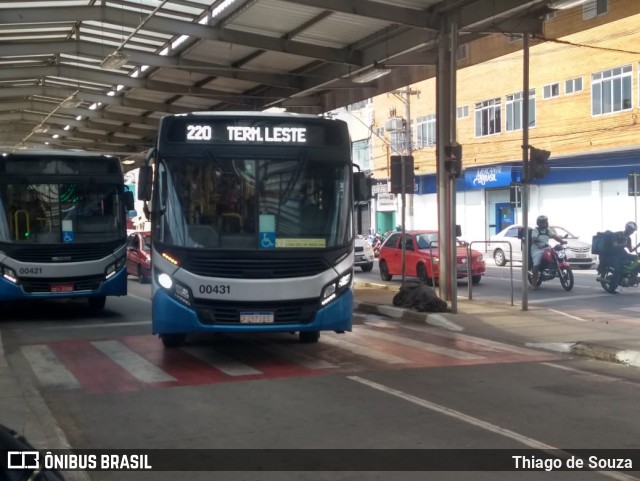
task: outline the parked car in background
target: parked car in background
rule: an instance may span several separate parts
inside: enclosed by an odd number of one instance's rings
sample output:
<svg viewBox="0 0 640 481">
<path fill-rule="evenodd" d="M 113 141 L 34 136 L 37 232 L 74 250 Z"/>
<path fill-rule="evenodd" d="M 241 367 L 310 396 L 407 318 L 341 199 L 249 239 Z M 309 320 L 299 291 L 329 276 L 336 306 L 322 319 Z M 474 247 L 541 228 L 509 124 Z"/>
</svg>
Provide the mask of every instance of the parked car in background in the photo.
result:
<svg viewBox="0 0 640 481">
<path fill-rule="evenodd" d="M 370 243 L 365 239 L 359 236 L 355 240 L 354 265 L 359 267 L 365 272 L 369 272 L 373 269 L 374 261 L 374 251 Z"/>
<path fill-rule="evenodd" d="M 438 246 L 438 231 L 420 230 L 406 231 L 404 236 L 405 252 L 405 276 L 417 277 L 423 282 L 432 286 L 439 278 L 439 266 L 440 258 Z M 394 275 L 402 275 L 402 232 L 392 232 L 382 245 L 379 256 L 379 267 L 381 279 L 387 281 L 391 280 Z M 476 250 L 471 250 L 471 266 L 468 265 L 467 244 L 457 239 L 456 265 L 457 265 L 457 278 L 466 278 L 470 275 L 474 285 L 479 283 L 485 272 L 485 264 L 482 253 Z"/>
<path fill-rule="evenodd" d="M 127 259 L 126 263 L 127 273 L 137 277 L 140 283 L 148 282 L 151 278 L 151 266 L 150 262 L 151 258 L 151 232 L 134 232 L 129 235 L 127 239 Z"/>
<path fill-rule="evenodd" d="M 522 226 L 513 224 L 490 238 L 491 243 L 487 244 L 487 249 L 492 255 L 495 261 L 496 265 L 502 266 L 511 261 L 522 262 Z M 559 226 L 550 226 L 558 235 L 566 240 L 565 249 L 567 260 L 572 267 L 576 267 L 584 269 L 589 269 L 597 260 L 597 256 L 591 253 L 591 243 L 583 241 L 564 228 Z M 554 246 L 558 243 L 552 239 L 549 245 Z M 509 249 L 509 244 L 511 247 L 511 255 Z"/>
</svg>

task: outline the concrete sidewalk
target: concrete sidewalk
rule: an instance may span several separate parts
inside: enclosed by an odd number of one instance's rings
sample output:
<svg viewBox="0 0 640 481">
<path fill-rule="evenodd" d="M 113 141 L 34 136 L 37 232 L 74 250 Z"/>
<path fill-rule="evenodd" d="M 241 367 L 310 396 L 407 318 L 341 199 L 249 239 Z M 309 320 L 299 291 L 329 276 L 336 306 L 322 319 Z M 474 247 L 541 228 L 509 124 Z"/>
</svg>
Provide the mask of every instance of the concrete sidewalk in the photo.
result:
<svg viewBox="0 0 640 481">
<path fill-rule="evenodd" d="M 550 309 L 536 306 L 524 311 L 518 306 L 512 306 L 506 302 L 471 300 L 458 297 L 457 313 L 423 313 L 410 309 L 393 307 L 393 299 L 399 287 L 360 282 L 356 282 L 354 309 L 358 311 L 378 314 L 411 322 L 423 323 L 455 331 L 460 331 L 477 336 L 499 341 L 571 354 L 638 367 L 640 367 L 640 328 L 622 323 L 600 323 L 588 321 Z"/>
</svg>

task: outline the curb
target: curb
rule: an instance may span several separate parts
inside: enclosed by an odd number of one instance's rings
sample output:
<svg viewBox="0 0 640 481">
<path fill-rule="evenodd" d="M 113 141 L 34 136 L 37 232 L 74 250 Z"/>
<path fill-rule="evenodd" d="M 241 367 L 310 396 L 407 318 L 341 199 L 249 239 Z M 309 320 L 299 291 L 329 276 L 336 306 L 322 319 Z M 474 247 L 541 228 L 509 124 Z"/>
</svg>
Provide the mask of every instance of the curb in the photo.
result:
<svg viewBox="0 0 640 481">
<path fill-rule="evenodd" d="M 568 354 L 613 363 L 635 367 L 640 367 L 640 351 L 628 349 L 621 349 L 602 344 L 578 341 L 571 343 L 524 343 L 529 347 Z M 435 313 L 422 313 L 401 308 L 386 306 L 354 300 L 353 308 L 362 312 L 377 314 L 396 319 L 420 323 L 442 328 L 453 331 L 463 331 L 464 329 L 449 320 L 441 314 Z M 399 291 L 396 287 L 365 282 L 357 283 L 356 287 L 378 288 Z"/>
</svg>

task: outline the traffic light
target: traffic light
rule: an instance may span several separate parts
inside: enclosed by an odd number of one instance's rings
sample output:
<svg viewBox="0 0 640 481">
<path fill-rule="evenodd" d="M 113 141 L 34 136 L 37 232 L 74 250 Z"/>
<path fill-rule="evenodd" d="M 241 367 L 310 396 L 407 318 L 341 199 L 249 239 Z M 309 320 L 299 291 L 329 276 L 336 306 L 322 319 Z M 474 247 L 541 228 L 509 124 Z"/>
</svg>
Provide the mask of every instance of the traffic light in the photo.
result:
<svg viewBox="0 0 640 481">
<path fill-rule="evenodd" d="M 549 151 L 539 149 L 529 146 L 530 153 L 529 156 L 529 171 L 531 180 L 540 179 L 544 177 L 548 174 L 550 169 L 546 162 L 549 158 L 551 154 Z"/>
<path fill-rule="evenodd" d="M 456 142 L 454 145 L 445 145 L 444 150 L 445 159 L 444 164 L 445 170 L 455 177 L 460 177 L 462 170 L 462 146 Z"/>
<path fill-rule="evenodd" d="M 414 160 L 413 156 L 404 156 L 395 155 L 390 157 L 391 163 L 391 193 L 402 193 L 402 171 L 403 157 L 404 157 L 404 179 L 405 183 L 404 192 L 410 194 L 414 194 L 414 182 L 415 178 L 414 169 Z"/>
</svg>

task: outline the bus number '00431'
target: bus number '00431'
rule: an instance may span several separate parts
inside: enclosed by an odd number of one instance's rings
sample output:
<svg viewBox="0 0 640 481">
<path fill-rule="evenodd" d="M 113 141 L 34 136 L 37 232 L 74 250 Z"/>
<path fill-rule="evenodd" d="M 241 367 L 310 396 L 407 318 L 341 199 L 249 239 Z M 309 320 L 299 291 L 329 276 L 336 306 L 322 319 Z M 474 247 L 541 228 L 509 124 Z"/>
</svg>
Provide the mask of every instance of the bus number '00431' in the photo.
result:
<svg viewBox="0 0 640 481">
<path fill-rule="evenodd" d="M 206 141 L 211 140 L 212 136 L 212 131 L 210 125 L 187 125 L 187 140 L 200 141 Z"/>
<path fill-rule="evenodd" d="M 205 285 L 199 285 L 199 292 L 202 294 L 230 294 L 230 285 Z"/>
</svg>

